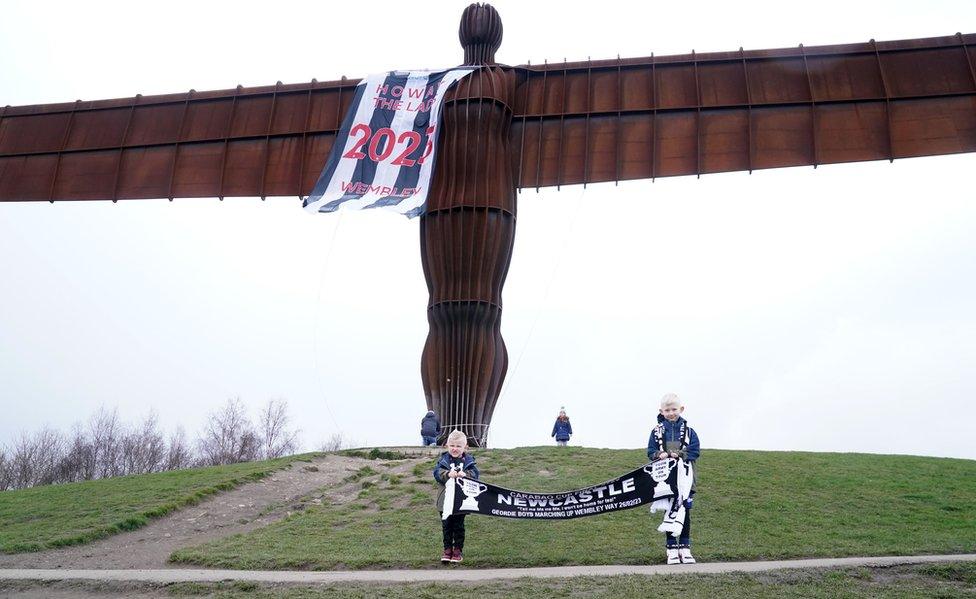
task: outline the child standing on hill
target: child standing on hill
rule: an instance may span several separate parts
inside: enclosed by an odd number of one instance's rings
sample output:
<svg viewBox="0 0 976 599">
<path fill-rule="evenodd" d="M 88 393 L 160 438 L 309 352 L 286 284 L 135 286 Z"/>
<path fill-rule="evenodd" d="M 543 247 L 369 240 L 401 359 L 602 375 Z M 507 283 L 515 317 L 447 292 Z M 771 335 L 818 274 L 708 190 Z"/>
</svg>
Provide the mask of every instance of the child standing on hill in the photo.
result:
<svg viewBox="0 0 976 599">
<path fill-rule="evenodd" d="M 454 430 L 447 437 L 446 445 L 447 451 L 441 454 L 433 471 L 434 478 L 442 486 L 437 501 L 437 505 L 439 512 L 443 510 L 445 494 L 445 486 L 448 482 L 455 484 L 453 478 L 466 477 L 477 480 L 480 474 L 473 457 L 466 453 L 467 445 L 467 437 L 461 430 Z M 464 519 L 466 514 L 454 514 L 442 520 L 443 545 L 444 549 L 441 559 L 441 563 L 462 563 L 462 553 L 465 537 Z"/>
<path fill-rule="evenodd" d="M 561 408 L 552 430 L 551 437 L 555 437 L 558 446 L 566 446 L 568 441 L 573 433 L 572 427 L 564 408 Z"/>
<path fill-rule="evenodd" d="M 669 393 L 662 397 L 656 426 L 652 431 L 648 441 L 647 454 L 649 459 L 678 458 L 693 464 L 700 457 L 700 445 L 698 436 L 681 415 L 685 408 L 677 394 Z M 693 564 L 695 560 L 690 551 L 691 540 L 690 531 L 690 512 L 695 491 L 693 482 L 690 494 L 684 505 L 686 511 L 682 529 L 677 539 L 665 532 L 667 564 Z"/>
</svg>

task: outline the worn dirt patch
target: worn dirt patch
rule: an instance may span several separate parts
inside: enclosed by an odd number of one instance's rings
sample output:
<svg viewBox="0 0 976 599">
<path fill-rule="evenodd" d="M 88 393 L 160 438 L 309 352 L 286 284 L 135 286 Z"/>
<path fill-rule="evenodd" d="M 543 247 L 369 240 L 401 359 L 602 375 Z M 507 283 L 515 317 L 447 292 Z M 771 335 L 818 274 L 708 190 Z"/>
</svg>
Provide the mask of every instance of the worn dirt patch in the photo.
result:
<svg viewBox="0 0 976 599">
<path fill-rule="evenodd" d="M 277 521 L 312 504 L 341 504 L 354 498 L 361 482 L 351 484 L 343 480 L 367 465 L 379 472 L 389 471 L 378 462 L 358 457 L 329 454 L 309 461 L 298 462 L 259 481 L 245 484 L 195 505 L 180 509 L 137 530 L 118 534 L 88 544 L 35 553 L 0 555 L 0 568 L 131 569 L 156 568 L 176 568 L 181 567 L 166 562 L 175 550 L 235 534 L 249 532 Z M 410 469 L 419 461 L 430 460 L 426 456 L 400 462 L 392 470 L 399 472 Z"/>
</svg>

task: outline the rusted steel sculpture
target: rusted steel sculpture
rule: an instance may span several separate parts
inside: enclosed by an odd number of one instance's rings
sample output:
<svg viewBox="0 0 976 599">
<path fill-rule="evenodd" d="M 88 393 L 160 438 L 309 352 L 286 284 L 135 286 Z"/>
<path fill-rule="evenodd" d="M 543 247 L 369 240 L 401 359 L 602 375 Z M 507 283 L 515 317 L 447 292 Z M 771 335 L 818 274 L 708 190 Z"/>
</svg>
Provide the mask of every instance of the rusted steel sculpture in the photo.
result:
<svg viewBox="0 0 976 599">
<path fill-rule="evenodd" d="M 460 427 L 474 444 L 482 445 L 509 364 L 506 348 L 501 335 L 502 291 L 512 255 L 516 216 L 516 189 L 513 175 L 510 128 L 517 81 L 516 70 L 495 65 L 494 55 L 502 40 L 502 24 L 497 12 L 492 7 L 472 5 L 463 14 L 459 33 L 466 64 L 484 66 L 461 81 L 446 98 L 443 114 L 444 129 L 427 209 L 420 222 L 422 262 L 430 296 L 428 307 L 429 332 L 422 358 L 422 380 L 429 407 L 440 414 L 447 431 Z"/>
<path fill-rule="evenodd" d="M 428 312 L 430 331 L 420 368 L 429 407 L 438 410 L 447 426 L 460 426 L 476 444 L 483 442 L 508 361 L 500 333 L 501 293 L 511 256 L 518 189 L 573 184 L 945 154 L 976 151 L 976 34 L 899 41 L 580 62 L 538 66 L 504 67 L 493 62 L 503 28 L 493 8 L 472 4 L 463 14 L 460 32 L 466 63 L 485 66 L 448 94 L 441 148 L 426 215 L 421 220 L 421 254 L 430 294 Z M 46 105 L 0 108 L 0 201 L 112 200 L 146 198 L 307 195 L 321 171 L 358 80 L 309 83 Z"/>
</svg>

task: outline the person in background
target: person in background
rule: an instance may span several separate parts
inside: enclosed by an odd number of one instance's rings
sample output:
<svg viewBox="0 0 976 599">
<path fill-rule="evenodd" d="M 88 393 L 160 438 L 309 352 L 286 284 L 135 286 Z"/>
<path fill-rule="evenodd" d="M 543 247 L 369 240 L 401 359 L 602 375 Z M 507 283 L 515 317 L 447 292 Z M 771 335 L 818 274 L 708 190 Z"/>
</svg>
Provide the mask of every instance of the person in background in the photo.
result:
<svg viewBox="0 0 976 599">
<path fill-rule="evenodd" d="M 573 433 L 572 426 L 564 408 L 561 408 L 552 430 L 551 436 L 555 438 L 558 446 L 566 446 L 568 441 Z"/>
<path fill-rule="evenodd" d="M 422 445 L 427 446 L 436 445 L 438 436 L 440 429 L 440 422 L 438 416 L 433 410 L 429 410 L 423 418 L 421 422 L 421 429 Z"/>
</svg>

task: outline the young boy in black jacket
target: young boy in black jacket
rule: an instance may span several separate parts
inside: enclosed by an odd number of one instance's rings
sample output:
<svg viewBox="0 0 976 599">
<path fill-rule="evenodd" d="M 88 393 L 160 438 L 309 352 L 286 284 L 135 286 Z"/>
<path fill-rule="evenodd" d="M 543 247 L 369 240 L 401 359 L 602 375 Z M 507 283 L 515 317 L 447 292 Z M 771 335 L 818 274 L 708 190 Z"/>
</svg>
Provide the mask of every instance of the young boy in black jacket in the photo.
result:
<svg viewBox="0 0 976 599">
<path fill-rule="evenodd" d="M 662 397 L 659 414 L 657 418 L 658 424 L 652 431 L 648 441 L 647 454 L 650 460 L 669 458 L 680 458 L 686 462 L 694 463 L 700 456 L 700 443 L 696 433 L 681 415 L 685 408 L 677 394 L 669 393 Z M 695 487 L 692 483 L 691 495 L 685 502 L 686 513 L 684 523 L 678 539 L 665 532 L 667 564 L 693 564 L 695 560 L 690 551 L 691 540 L 690 533 L 690 514 Z"/>
<path fill-rule="evenodd" d="M 433 473 L 435 480 L 442 485 L 437 502 L 439 513 L 443 510 L 445 493 L 444 485 L 448 483 L 455 484 L 453 479 L 467 477 L 477 480 L 480 474 L 473 457 L 466 452 L 467 446 L 467 437 L 461 430 L 454 430 L 448 436 L 446 444 L 447 451 L 441 454 L 435 466 Z M 466 514 L 454 514 L 442 520 L 443 543 L 444 549 L 441 559 L 441 563 L 459 563 L 463 561 L 462 553 L 465 537 L 464 519 Z"/>
</svg>

